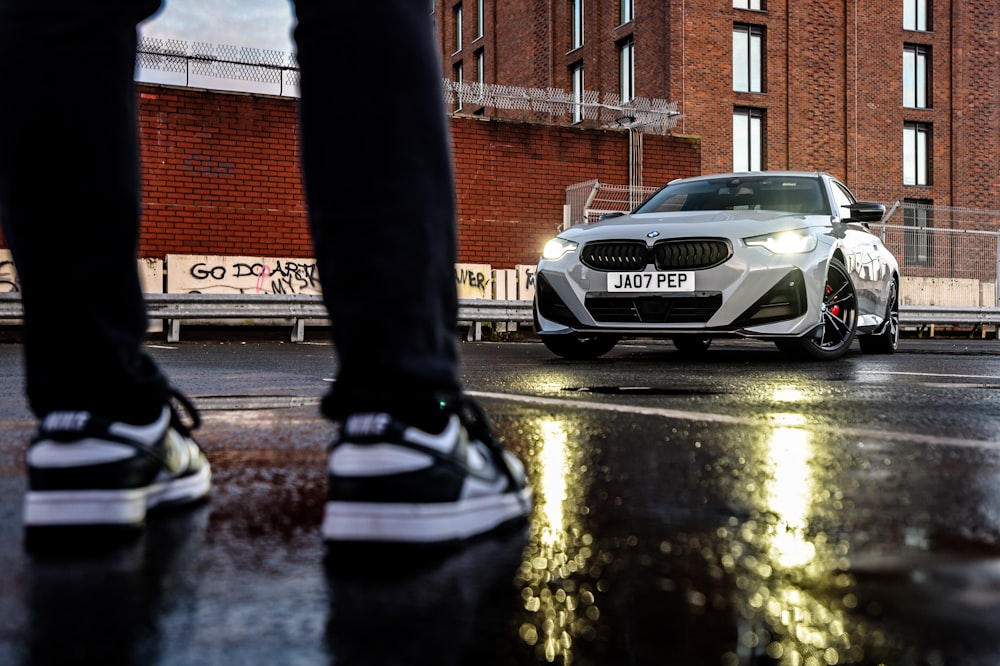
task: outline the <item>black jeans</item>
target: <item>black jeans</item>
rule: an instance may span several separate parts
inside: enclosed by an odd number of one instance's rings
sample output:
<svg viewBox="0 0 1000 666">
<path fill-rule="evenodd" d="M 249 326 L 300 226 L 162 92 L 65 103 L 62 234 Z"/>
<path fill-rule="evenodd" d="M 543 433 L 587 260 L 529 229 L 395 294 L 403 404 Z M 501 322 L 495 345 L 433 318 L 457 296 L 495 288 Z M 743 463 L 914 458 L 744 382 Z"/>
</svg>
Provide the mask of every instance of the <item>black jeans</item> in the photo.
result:
<svg viewBox="0 0 1000 666">
<path fill-rule="evenodd" d="M 339 364 L 337 379 L 322 408 L 333 419 L 358 410 L 379 409 L 407 414 L 438 407 L 440 398 L 457 394 L 454 190 L 438 63 L 427 4 L 414 0 L 367 0 L 363 3 L 298 0 L 296 38 L 301 74 L 302 157 L 310 224 Z M 167 399 L 167 382 L 144 348 L 147 321 L 136 267 L 140 209 L 134 73 L 136 23 L 156 10 L 159 1 L 0 0 L 0 219 L 20 277 L 25 314 L 25 357 L 29 403 L 39 417 L 53 410 L 84 409 L 118 420 L 150 421 Z M 371 49 L 367 34 L 376 27 L 390 49 Z"/>
</svg>

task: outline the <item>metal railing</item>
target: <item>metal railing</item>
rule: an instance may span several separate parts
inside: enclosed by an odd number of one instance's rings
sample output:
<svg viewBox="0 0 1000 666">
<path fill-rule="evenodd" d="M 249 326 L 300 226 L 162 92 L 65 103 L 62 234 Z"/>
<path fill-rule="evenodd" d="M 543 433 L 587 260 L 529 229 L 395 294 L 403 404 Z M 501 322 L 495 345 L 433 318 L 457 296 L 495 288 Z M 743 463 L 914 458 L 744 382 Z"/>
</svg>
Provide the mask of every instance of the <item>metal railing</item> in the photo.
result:
<svg viewBox="0 0 1000 666">
<path fill-rule="evenodd" d="M 300 342 L 304 340 L 306 321 L 325 322 L 329 316 L 320 295 L 307 294 L 145 294 L 148 319 L 165 321 L 167 342 L 178 342 L 180 337 L 181 322 L 206 321 L 237 323 L 281 322 L 292 325 L 291 342 Z M 470 324 L 470 338 L 477 339 L 481 338 L 481 324 L 493 322 L 514 322 L 523 324 L 532 322 L 531 302 L 487 299 L 459 299 L 458 321 Z M 0 293 L 0 321 L 14 322 L 23 319 L 23 309 L 19 292 Z"/>
<path fill-rule="evenodd" d="M 213 89 L 231 90 L 298 97 L 300 75 L 295 54 L 279 51 L 169 39 L 142 37 L 137 48 L 136 79 L 141 82 Z"/>
<path fill-rule="evenodd" d="M 180 324 L 184 321 L 213 321 L 246 322 L 275 321 L 292 323 L 291 342 L 304 341 L 304 328 L 306 321 L 326 321 L 327 312 L 320 296 L 301 294 L 278 295 L 274 294 L 146 294 L 147 312 L 151 319 L 161 319 L 167 321 L 166 334 L 167 342 L 177 342 L 180 337 Z M 1000 307 L 900 306 L 900 322 L 903 326 L 954 325 L 979 327 L 986 326 L 1000 326 Z M 476 299 L 460 299 L 458 321 L 470 324 L 469 339 L 480 339 L 480 325 L 485 323 L 508 322 L 527 324 L 533 321 L 531 301 Z M 0 321 L 16 321 L 24 316 L 19 292 L 0 293 Z"/>
</svg>

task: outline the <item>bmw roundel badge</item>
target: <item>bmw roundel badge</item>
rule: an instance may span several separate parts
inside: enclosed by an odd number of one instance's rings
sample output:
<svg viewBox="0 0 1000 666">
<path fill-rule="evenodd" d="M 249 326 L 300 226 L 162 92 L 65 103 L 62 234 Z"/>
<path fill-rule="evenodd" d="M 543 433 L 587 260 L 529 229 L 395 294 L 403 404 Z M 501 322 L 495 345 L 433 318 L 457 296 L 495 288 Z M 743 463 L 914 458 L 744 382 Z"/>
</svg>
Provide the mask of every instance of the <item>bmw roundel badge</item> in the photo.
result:
<svg viewBox="0 0 1000 666">
<path fill-rule="evenodd" d="M 649 238 L 655 238 L 659 236 L 660 232 L 654 230 L 647 233 L 646 236 Z"/>
</svg>

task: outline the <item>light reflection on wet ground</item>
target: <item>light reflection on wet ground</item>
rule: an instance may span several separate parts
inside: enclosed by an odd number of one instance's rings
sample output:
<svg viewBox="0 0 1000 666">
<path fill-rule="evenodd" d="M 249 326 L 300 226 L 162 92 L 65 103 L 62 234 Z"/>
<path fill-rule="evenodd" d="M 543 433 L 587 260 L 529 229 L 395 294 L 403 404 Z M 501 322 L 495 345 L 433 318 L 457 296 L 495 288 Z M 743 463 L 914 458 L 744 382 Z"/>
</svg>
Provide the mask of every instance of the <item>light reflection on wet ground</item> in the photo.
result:
<svg viewBox="0 0 1000 666">
<path fill-rule="evenodd" d="M 905 611 L 899 597 L 921 598 L 921 560 L 931 561 L 929 536 L 971 549 L 966 564 L 979 562 L 990 572 L 982 575 L 996 586 L 996 524 L 979 526 L 991 534 L 988 544 L 968 543 L 930 497 L 918 498 L 892 478 L 893 457 L 872 446 L 812 432 L 803 416 L 784 411 L 770 415 L 775 427 L 752 430 L 723 428 L 680 430 L 673 424 L 612 424 L 613 437 L 583 415 L 526 419 L 516 436 L 534 441 L 527 453 L 538 499 L 529 542 L 519 575 L 523 612 L 519 635 L 540 661 L 585 664 L 614 663 L 615 650 L 626 648 L 633 663 L 752 664 L 987 663 L 998 654 L 996 643 L 980 658 L 971 650 L 956 661 L 954 637 L 941 633 L 931 618 L 956 600 L 944 595 Z M 888 582 L 870 570 L 873 561 L 887 557 L 897 572 Z M 900 460 L 899 475 L 911 471 L 915 461 Z M 934 461 L 935 452 L 920 451 L 920 457 Z M 629 439 L 630 428 L 644 436 Z M 994 605 L 1000 596 L 984 595 Z"/>
<path fill-rule="evenodd" d="M 201 439 L 213 462 L 216 484 L 210 504 L 193 511 L 156 516 L 140 539 L 109 552 L 67 557 L 23 553 L 18 509 L 23 485 L 22 447 L 31 423 L 20 416 L 0 420 L 0 664 L 403 664 L 466 665 L 573 664 L 794 665 L 870 664 L 975 666 L 1000 663 L 1000 449 L 988 442 L 990 406 L 947 407 L 962 430 L 920 428 L 920 418 L 938 422 L 922 392 L 907 397 L 879 423 L 912 420 L 913 441 L 861 431 L 856 409 L 847 410 L 837 388 L 765 363 L 743 397 L 744 411 L 731 409 L 731 394 L 712 381 L 690 376 L 677 382 L 692 392 L 642 392 L 643 386 L 670 387 L 653 375 L 616 385 L 626 391 L 567 391 L 584 386 L 616 386 L 612 381 L 581 383 L 578 370 L 557 365 L 538 393 L 565 403 L 484 398 L 502 441 L 526 461 L 536 500 L 530 524 L 441 557 L 393 550 L 361 561 L 326 554 L 317 534 L 323 504 L 325 447 L 332 433 L 313 405 L 275 406 L 263 391 L 254 410 L 208 400 Z M 698 406 L 708 414 L 743 414 L 729 419 L 683 418 L 595 408 L 610 399 L 640 407 L 667 398 L 676 413 Z M 858 372 L 818 370 L 854 382 Z"/>
</svg>

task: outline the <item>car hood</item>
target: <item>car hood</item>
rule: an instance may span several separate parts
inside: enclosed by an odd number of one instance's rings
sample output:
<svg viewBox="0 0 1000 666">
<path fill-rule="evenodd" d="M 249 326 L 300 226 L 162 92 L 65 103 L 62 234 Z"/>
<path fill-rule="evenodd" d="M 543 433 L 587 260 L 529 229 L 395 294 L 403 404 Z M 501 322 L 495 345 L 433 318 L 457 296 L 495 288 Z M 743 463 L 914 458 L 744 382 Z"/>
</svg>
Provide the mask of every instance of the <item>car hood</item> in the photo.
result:
<svg viewBox="0 0 1000 666">
<path fill-rule="evenodd" d="M 772 211 L 708 211 L 634 214 L 608 219 L 594 224 L 574 226 L 559 235 L 563 238 L 579 242 L 610 239 L 637 238 L 651 238 L 648 234 L 655 231 L 657 239 L 676 237 L 747 237 L 789 229 L 796 229 L 818 226 L 829 226 L 832 217 L 825 215 L 810 215 Z"/>
</svg>

